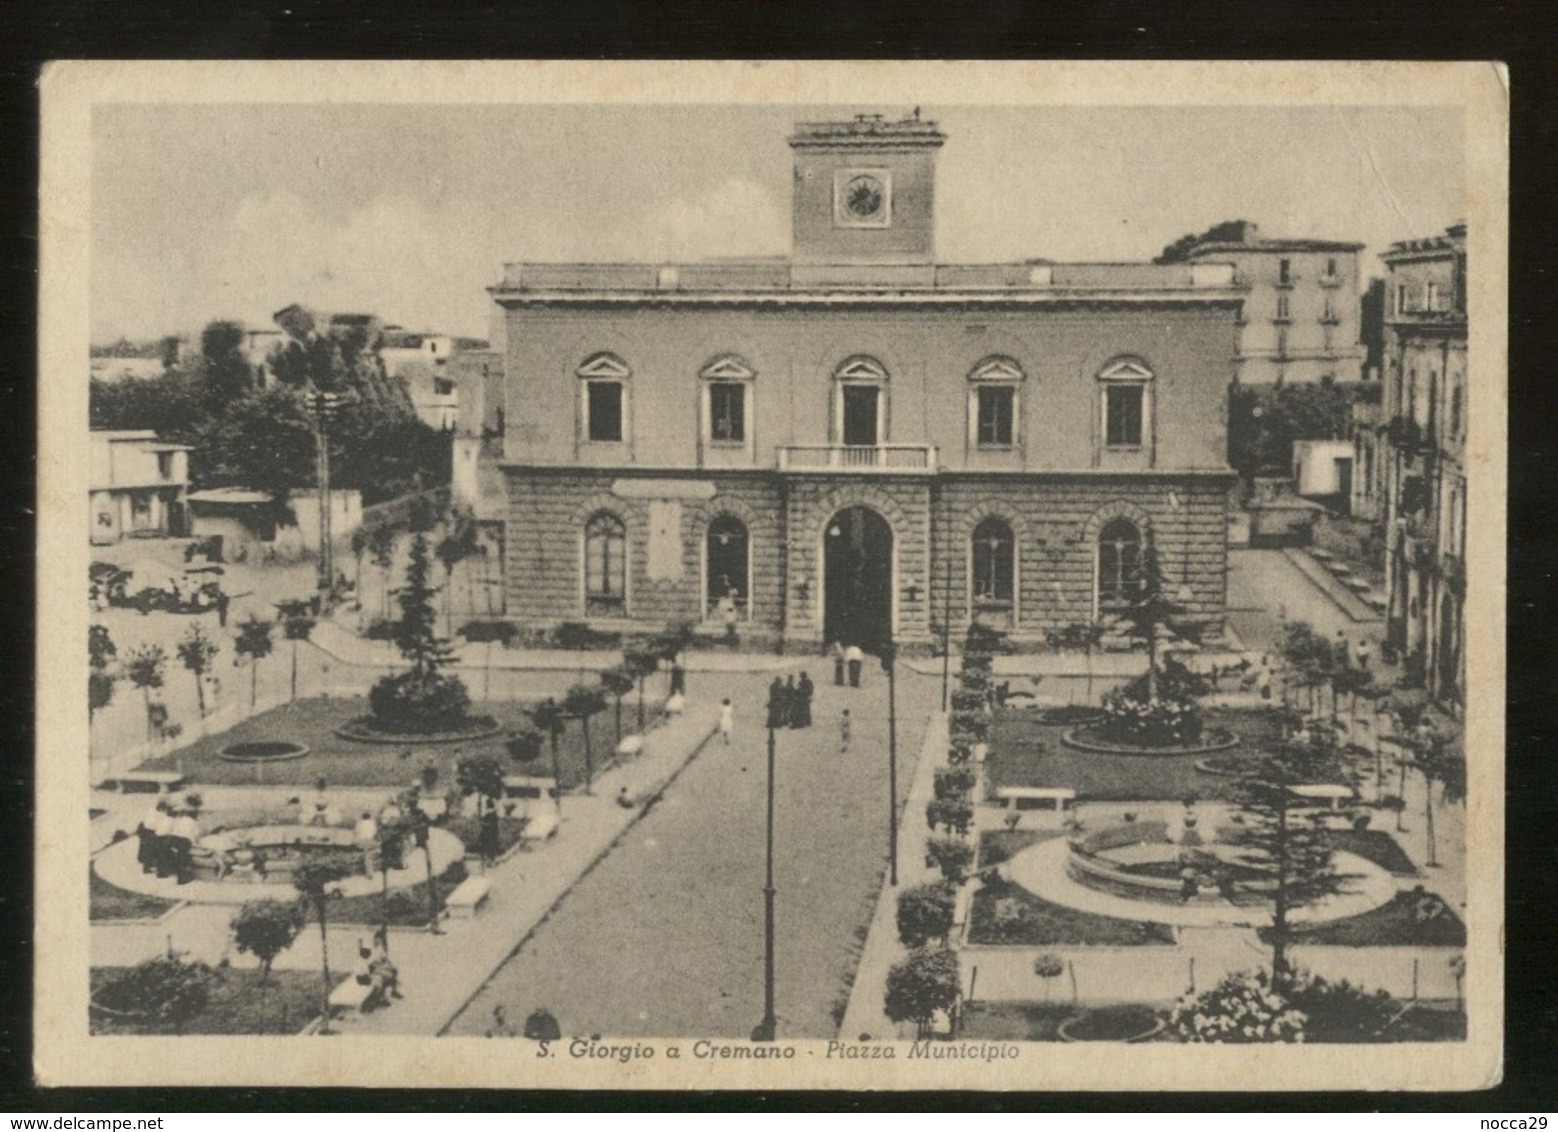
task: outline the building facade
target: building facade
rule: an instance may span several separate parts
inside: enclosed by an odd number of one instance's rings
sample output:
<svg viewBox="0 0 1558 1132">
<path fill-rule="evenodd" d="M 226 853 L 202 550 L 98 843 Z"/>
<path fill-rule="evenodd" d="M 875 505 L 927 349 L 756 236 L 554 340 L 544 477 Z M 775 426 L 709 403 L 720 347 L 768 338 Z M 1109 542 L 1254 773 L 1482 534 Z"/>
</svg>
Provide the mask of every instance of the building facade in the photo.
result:
<svg viewBox="0 0 1558 1132">
<path fill-rule="evenodd" d="M 510 264 L 492 295 L 505 311 L 504 473 L 507 487 L 506 580 L 509 614 L 537 623 L 582 619 L 626 626 L 739 617 L 745 635 L 805 651 L 835 642 L 920 647 L 979 620 L 1033 642 L 1064 623 L 1109 618 L 1138 598 L 1151 559 L 1189 617 L 1220 628 L 1226 599 L 1226 390 L 1232 378 L 1240 300 L 1229 267 L 1213 264 L 937 264 L 934 253 L 935 164 L 945 137 L 931 121 L 863 116 L 850 122 L 800 123 L 793 136 L 793 254 L 788 259 L 676 264 Z"/>
<path fill-rule="evenodd" d="M 1361 342 L 1359 255 L 1363 244 L 1303 239 L 1261 238 L 1256 224 L 1241 223 L 1238 237 L 1198 243 L 1188 254 L 1191 263 L 1225 263 L 1233 265 L 1236 283 L 1244 293 L 1238 349 L 1238 379 L 1242 384 L 1312 383 L 1327 379 L 1348 383 L 1362 379 L 1365 350 Z"/>
<path fill-rule="evenodd" d="M 179 536 L 187 534 L 188 446 L 160 441 L 154 430 L 92 430 L 90 434 L 90 483 L 89 492 L 90 542 L 94 545 L 111 545 L 126 537 L 156 537 Z"/>
<path fill-rule="evenodd" d="M 1420 669 L 1429 692 L 1445 702 L 1460 702 L 1464 694 L 1464 603 L 1466 583 L 1466 439 L 1468 400 L 1465 225 L 1455 225 L 1436 237 L 1394 243 L 1381 257 L 1387 267 L 1385 333 L 1385 394 L 1377 437 L 1383 453 L 1381 490 L 1387 526 L 1387 639 L 1405 659 L 1409 670 Z"/>
</svg>

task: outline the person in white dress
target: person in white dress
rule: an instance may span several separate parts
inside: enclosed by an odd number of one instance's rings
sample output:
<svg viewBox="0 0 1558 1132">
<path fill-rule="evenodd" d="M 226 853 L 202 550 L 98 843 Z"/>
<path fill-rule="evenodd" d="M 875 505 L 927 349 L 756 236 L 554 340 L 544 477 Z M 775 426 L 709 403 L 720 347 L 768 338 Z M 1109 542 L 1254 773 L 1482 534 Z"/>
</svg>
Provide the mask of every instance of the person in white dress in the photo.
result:
<svg viewBox="0 0 1558 1132">
<path fill-rule="evenodd" d="M 719 731 L 726 745 L 730 744 L 733 727 L 733 706 L 729 698 L 724 698 L 722 702 L 718 726 Z"/>
</svg>

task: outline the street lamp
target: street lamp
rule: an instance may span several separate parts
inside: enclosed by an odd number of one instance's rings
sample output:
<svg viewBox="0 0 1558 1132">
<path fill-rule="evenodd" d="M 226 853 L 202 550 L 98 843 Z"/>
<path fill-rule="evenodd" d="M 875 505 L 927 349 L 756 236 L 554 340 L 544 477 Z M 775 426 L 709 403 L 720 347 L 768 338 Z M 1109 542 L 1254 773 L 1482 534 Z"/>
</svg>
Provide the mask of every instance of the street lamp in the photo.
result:
<svg viewBox="0 0 1558 1132">
<path fill-rule="evenodd" d="M 888 677 L 889 699 L 889 767 L 888 814 L 889 877 L 891 885 L 896 887 L 898 880 L 896 744 L 895 658 L 896 646 L 891 640 L 881 646 L 881 664 Z"/>
<path fill-rule="evenodd" d="M 317 476 L 319 493 L 320 556 L 318 589 L 321 613 L 327 613 L 336 601 L 336 591 L 332 541 L 332 503 L 330 483 L 329 424 L 342 409 L 356 402 L 356 396 L 350 392 L 342 393 L 315 389 L 304 398 L 312 416 L 316 441 Z"/>
<path fill-rule="evenodd" d="M 774 856 L 774 829 L 776 730 L 785 724 L 783 694 L 780 687 L 771 688 L 767 711 L 766 865 L 764 893 L 765 919 L 764 982 L 764 1016 L 752 1032 L 751 1041 L 762 1042 L 775 1040 L 777 1023 L 775 1012 L 775 924 L 773 864 Z"/>
</svg>

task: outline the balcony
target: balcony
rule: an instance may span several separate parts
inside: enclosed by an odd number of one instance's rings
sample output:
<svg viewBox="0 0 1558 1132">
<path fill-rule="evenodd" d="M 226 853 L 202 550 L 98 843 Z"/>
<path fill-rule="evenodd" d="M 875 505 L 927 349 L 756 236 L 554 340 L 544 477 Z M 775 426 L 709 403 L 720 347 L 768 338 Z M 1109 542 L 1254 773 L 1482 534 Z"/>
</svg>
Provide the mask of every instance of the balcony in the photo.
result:
<svg viewBox="0 0 1558 1132">
<path fill-rule="evenodd" d="M 934 473 L 937 466 L 937 450 L 935 446 L 918 444 L 883 444 L 871 446 L 841 445 L 807 445 L 779 446 L 778 451 L 778 467 L 780 471 L 809 472 L 834 471 L 849 473 Z"/>
</svg>

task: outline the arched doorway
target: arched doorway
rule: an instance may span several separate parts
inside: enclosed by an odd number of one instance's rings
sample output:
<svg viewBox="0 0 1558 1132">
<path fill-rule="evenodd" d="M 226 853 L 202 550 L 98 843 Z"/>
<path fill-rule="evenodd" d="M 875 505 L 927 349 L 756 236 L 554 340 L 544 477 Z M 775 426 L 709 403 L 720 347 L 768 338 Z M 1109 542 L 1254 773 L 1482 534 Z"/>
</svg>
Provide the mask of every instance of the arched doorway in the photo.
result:
<svg viewBox="0 0 1558 1132">
<path fill-rule="evenodd" d="M 747 616 L 749 597 L 749 538 L 746 526 L 739 518 L 722 513 L 709 524 L 706 542 L 705 614 L 713 614 L 727 596 L 731 596 L 741 617 Z"/>
<path fill-rule="evenodd" d="M 875 511 L 861 505 L 840 510 L 823 528 L 824 634 L 828 643 L 855 644 L 873 653 L 891 639 L 893 608 L 893 532 L 887 521 Z"/>
</svg>

